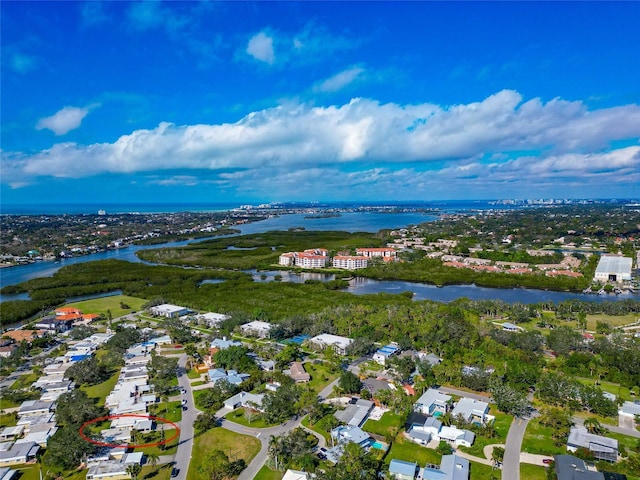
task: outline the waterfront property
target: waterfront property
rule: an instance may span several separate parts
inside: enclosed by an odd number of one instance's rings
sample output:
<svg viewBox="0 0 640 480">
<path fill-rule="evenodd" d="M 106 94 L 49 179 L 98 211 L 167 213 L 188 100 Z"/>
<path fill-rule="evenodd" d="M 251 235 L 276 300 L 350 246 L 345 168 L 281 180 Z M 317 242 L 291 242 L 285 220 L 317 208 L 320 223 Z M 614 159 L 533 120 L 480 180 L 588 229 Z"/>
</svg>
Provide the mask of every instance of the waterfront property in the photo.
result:
<svg viewBox="0 0 640 480">
<path fill-rule="evenodd" d="M 353 270 L 363 268 L 367 268 L 368 264 L 368 257 L 364 256 L 335 255 L 332 260 L 332 264 L 334 268 Z"/>
<path fill-rule="evenodd" d="M 604 283 L 611 282 L 616 283 L 620 283 L 631 280 L 633 258 L 617 255 L 602 255 L 600 259 L 594 275 L 594 280 Z"/>
</svg>

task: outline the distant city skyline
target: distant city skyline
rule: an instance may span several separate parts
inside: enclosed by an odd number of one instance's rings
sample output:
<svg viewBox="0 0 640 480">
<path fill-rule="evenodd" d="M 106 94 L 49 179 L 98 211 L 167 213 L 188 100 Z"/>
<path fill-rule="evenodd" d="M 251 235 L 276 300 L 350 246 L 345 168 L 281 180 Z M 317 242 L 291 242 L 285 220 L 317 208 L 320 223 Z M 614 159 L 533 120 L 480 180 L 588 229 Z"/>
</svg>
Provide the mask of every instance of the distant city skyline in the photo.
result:
<svg viewBox="0 0 640 480">
<path fill-rule="evenodd" d="M 634 198 L 640 196 L 640 63 L 637 21 L 640 15 L 639 2 L 293 2 L 0 2 L 2 52 L 0 203 L 257 203 L 303 201 L 401 201 L 568 198 Z"/>
</svg>

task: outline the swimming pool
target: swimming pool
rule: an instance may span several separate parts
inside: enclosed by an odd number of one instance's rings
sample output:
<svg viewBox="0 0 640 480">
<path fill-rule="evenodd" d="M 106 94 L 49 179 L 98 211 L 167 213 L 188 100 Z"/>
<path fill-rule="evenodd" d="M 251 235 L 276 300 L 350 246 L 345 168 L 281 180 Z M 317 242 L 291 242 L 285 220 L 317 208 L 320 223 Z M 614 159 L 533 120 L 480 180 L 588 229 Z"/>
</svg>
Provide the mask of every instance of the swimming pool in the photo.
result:
<svg viewBox="0 0 640 480">
<path fill-rule="evenodd" d="M 375 441 L 370 445 L 374 448 L 380 450 L 386 451 L 388 447 L 386 444 L 378 441 Z"/>
</svg>

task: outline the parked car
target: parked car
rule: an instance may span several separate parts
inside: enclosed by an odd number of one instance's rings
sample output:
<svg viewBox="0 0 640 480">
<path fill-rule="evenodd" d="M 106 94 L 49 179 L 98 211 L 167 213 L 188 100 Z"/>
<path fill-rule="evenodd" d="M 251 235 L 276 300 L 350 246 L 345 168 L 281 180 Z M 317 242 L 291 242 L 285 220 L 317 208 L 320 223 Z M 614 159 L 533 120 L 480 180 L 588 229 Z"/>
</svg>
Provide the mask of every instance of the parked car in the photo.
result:
<svg viewBox="0 0 640 480">
<path fill-rule="evenodd" d="M 171 472 L 171 477 L 177 477 L 179 474 L 180 470 L 177 468 L 173 468 Z"/>
<path fill-rule="evenodd" d="M 543 464 L 547 465 L 551 464 L 554 460 L 549 458 L 546 458 L 542 460 Z"/>
</svg>

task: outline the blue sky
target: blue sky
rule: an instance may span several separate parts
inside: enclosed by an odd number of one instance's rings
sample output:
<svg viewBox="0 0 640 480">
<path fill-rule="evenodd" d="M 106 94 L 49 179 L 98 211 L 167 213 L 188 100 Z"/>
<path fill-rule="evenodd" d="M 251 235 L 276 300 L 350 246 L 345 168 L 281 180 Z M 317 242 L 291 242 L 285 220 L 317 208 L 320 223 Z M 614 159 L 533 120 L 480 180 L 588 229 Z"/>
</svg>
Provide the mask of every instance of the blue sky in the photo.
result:
<svg viewBox="0 0 640 480">
<path fill-rule="evenodd" d="M 376 2 L 1 2 L 1 201 L 7 203 L 266 202 L 270 201 L 443 200 L 450 199 L 640 197 L 640 3 Z"/>
</svg>

